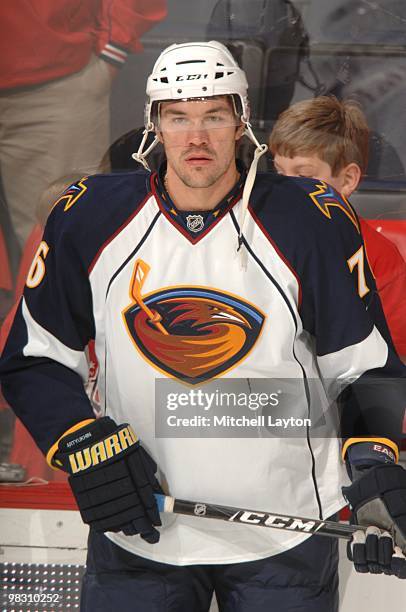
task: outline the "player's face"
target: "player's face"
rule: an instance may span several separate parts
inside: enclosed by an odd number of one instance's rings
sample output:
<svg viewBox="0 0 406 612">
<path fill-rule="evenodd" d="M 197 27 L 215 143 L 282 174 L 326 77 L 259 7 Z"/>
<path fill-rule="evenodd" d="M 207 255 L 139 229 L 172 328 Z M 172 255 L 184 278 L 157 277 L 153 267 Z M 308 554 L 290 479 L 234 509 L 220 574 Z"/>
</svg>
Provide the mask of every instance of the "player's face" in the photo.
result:
<svg viewBox="0 0 406 612">
<path fill-rule="evenodd" d="M 210 187 L 225 178 L 228 174 L 235 173 L 235 144 L 242 134 L 243 128 L 235 114 L 231 100 L 227 95 L 222 97 L 182 101 L 173 101 L 163 102 L 160 107 L 160 121 L 158 134 L 164 146 L 169 170 L 174 172 L 187 187 L 198 188 Z"/>
<path fill-rule="evenodd" d="M 331 166 L 326 162 L 322 160 L 316 155 L 297 155 L 292 157 L 288 157 L 276 154 L 274 156 L 274 165 L 277 172 L 283 175 L 298 177 L 300 176 L 322 180 L 331 185 L 337 191 L 348 197 L 355 188 L 354 186 L 349 191 L 348 186 L 346 168 L 344 168 L 335 176 L 332 175 Z"/>
</svg>

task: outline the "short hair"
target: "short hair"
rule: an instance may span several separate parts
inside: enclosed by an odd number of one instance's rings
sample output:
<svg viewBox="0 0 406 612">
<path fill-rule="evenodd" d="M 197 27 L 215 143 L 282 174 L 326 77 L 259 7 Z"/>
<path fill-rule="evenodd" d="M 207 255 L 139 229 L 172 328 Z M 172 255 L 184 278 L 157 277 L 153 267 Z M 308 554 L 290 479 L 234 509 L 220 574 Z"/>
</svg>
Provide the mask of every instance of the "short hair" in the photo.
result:
<svg viewBox="0 0 406 612">
<path fill-rule="evenodd" d="M 269 147 L 273 155 L 278 154 L 288 157 L 303 155 L 316 154 L 321 159 L 329 164 L 334 177 L 344 167 L 350 163 L 357 163 L 364 174 L 368 163 L 369 129 L 365 116 L 357 102 L 350 100 L 340 101 L 334 96 L 320 96 L 315 98 L 298 102 L 292 105 L 281 114 L 275 124 L 270 137 Z"/>
</svg>

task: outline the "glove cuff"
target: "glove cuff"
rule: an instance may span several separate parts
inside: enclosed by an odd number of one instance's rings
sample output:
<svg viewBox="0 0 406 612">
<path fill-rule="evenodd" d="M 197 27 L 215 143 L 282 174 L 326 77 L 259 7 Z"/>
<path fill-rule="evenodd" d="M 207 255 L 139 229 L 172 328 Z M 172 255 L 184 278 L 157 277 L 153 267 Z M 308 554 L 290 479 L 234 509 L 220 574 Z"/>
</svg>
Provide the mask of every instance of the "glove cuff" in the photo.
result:
<svg viewBox="0 0 406 612">
<path fill-rule="evenodd" d="M 48 451 L 46 455 L 46 460 L 49 466 L 54 470 L 63 469 L 63 466 L 56 460 L 55 455 L 58 450 L 58 446 L 63 437 L 67 436 L 68 434 L 76 432 L 80 429 L 94 422 L 96 419 L 88 419 L 75 424 L 71 427 L 61 435 L 58 439 L 51 447 Z"/>
<path fill-rule="evenodd" d="M 392 447 L 395 446 L 397 451 L 396 445 L 389 445 L 381 441 L 370 440 L 370 441 L 353 442 L 351 445 L 347 445 L 345 458 L 347 471 L 349 476 L 352 481 L 359 479 L 367 470 L 380 465 L 394 465 L 397 461 L 397 456 Z"/>
<path fill-rule="evenodd" d="M 379 452 L 390 455 L 390 453 L 386 453 L 386 449 L 390 450 L 394 455 L 395 458 L 394 463 L 397 463 L 399 460 L 399 449 L 397 444 L 391 440 L 387 438 L 382 438 L 378 437 L 374 438 L 358 437 L 352 437 L 354 438 L 349 438 L 344 442 L 342 450 L 342 456 L 343 460 L 345 460 L 350 449 L 355 445 L 365 444 L 369 444 L 374 447 L 373 450 L 378 454 Z"/>
<path fill-rule="evenodd" d="M 138 440 L 130 425 L 124 424 L 118 426 L 110 417 L 102 417 L 77 430 L 69 432 L 59 440 L 57 450 L 53 458 L 54 463 L 67 472 L 73 475 L 90 470 L 101 464 L 105 464 L 115 460 L 119 454 L 125 454 L 132 447 L 138 444 Z"/>
</svg>

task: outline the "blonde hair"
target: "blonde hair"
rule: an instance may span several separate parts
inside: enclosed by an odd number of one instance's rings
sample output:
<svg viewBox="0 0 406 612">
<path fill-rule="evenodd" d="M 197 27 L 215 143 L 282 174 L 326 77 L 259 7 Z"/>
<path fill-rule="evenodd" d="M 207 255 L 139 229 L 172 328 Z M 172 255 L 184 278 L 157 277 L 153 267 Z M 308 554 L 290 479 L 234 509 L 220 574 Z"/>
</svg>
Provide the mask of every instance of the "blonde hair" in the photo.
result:
<svg viewBox="0 0 406 612">
<path fill-rule="evenodd" d="M 365 173 L 368 161 L 368 152 L 369 130 L 365 116 L 357 102 L 349 100 L 340 102 L 335 96 L 320 96 L 315 98 L 298 102 L 292 105 L 281 114 L 276 122 L 270 137 L 269 146 L 272 153 L 292 158 L 297 155 L 304 155 L 315 154 L 330 165 L 334 177 L 342 168 L 351 163 L 355 163 L 359 165 L 363 173 Z"/>
</svg>

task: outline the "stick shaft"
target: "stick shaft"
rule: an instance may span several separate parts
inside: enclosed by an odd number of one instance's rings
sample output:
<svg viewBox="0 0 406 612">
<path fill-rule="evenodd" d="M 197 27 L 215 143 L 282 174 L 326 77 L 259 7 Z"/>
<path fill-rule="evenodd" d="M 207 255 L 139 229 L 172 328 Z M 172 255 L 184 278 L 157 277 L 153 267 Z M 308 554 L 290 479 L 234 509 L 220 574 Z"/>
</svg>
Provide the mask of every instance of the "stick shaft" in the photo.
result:
<svg viewBox="0 0 406 612">
<path fill-rule="evenodd" d="M 288 515 L 282 515 L 266 512 L 193 501 L 177 499 L 172 497 L 156 494 L 156 498 L 159 511 L 198 517 L 199 518 L 208 518 L 230 522 L 297 532 L 322 535 L 350 540 L 354 532 L 360 530 L 365 531 L 366 527 L 316 519 L 312 519 Z"/>
</svg>

